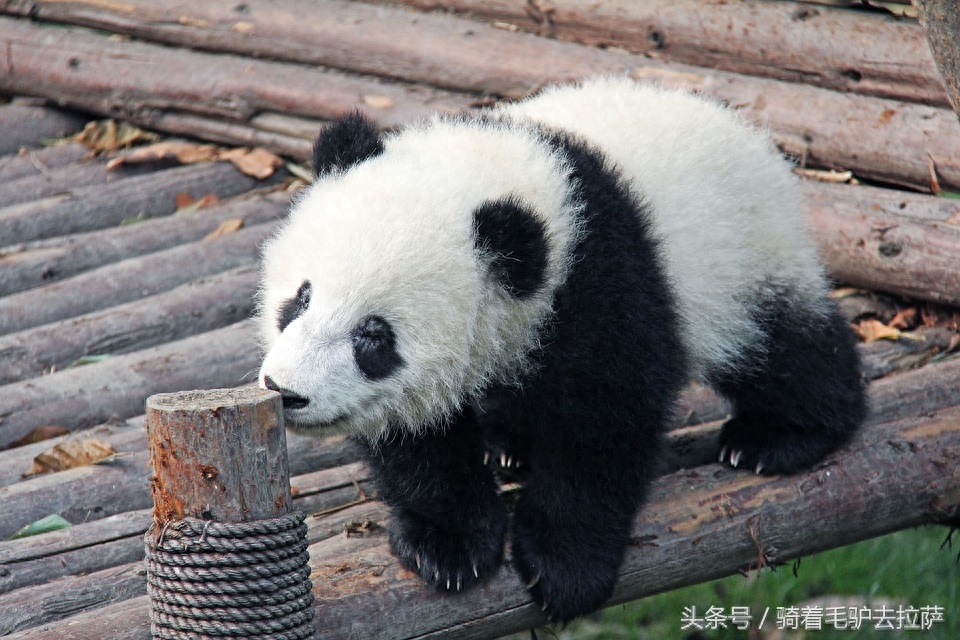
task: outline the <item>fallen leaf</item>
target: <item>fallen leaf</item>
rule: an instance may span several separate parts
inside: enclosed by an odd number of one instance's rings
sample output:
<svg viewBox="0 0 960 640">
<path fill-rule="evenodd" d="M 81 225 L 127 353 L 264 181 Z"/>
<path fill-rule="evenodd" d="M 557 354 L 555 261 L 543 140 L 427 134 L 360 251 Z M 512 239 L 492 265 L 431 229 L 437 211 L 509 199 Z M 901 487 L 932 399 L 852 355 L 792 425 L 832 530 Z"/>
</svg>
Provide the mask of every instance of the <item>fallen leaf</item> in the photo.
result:
<svg viewBox="0 0 960 640">
<path fill-rule="evenodd" d="M 86 146 L 95 152 L 102 152 L 115 151 L 121 148 L 130 146 L 138 142 L 153 141 L 157 139 L 156 134 L 145 131 L 125 122 L 118 123 L 112 120 L 95 121 L 88 123 L 83 130 L 75 135 L 70 139 Z"/>
<path fill-rule="evenodd" d="M 380 109 L 389 109 L 395 107 L 395 101 L 388 96 L 378 95 L 365 95 L 363 98 L 364 103 L 371 108 Z"/>
<path fill-rule="evenodd" d="M 896 113 L 896 110 L 891 108 L 886 108 L 881 114 L 878 121 L 882 124 L 888 123 Z"/>
<path fill-rule="evenodd" d="M 219 198 L 213 193 L 208 193 L 198 199 L 194 199 L 190 193 L 183 192 L 175 195 L 175 203 L 176 209 L 175 214 L 191 213 L 196 211 L 220 203 Z"/>
<path fill-rule="evenodd" d="M 99 355 L 86 355 L 76 359 L 65 368 L 77 367 L 102 362 L 113 357 L 113 354 L 101 354 Z"/>
<path fill-rule="evenodd" d="M 798 168 L 794 168 L 794 173 L 803 177 L 821 182 L 837 184 L 853 182 L 853 173 L 849 171 L 823 170 L 811 169 L 796 167 Z"/>
<path fill-rule="evenodd" d="M 58 444 L 34 457 L 32 469 L 24 476 L 29 476 L 66 470 L 95 463 L 116 454 L 115 450 L 110 443 L 99 439 L 89 438 L 80 440 L 71 440 Z"/>
<path fill-rule="evenodd" d="M 916 307 L 906 307 L 898 312 L 887 324 L 891 327 L 900 330 L 908 330 L 913 328 L 918 324 L 919 312 Z"/>
<path fill-rule="evenodd" d="M 897 341 L 901 336 L 901 331 L 885 324 L 875 319 L 868 319 L 860 322 L 854 326 L 856 333 L 867 343 L 883 339 Z"/>
<path fill-rule="evenodd" d="M 68 434 L 69 430 L 62 426 L 58 425 L 46 425 L 35 428 L 21 438 L 10 445 L 10 448 L 15 448 L 39 442 Z"/>
<path fill-rule="evenodd" d="M 828 298 L 833 299 L 841 299 L 847 297 L 866 293 L 865 290 L 854 287 L 840 287 L 829 291 Z"/>
<path fill-rule="evenodd" d="M 262 180 L 273 175 L 276 169 L 284 165 L 283 159 L 268 150 L 261 148 L 236 148 L 220 152 L 218 159 L 229 161 L 240 171 L 246 175 Z"/>
<path fill-rule="evenodd" d="M 182 164 L 192 164 L 212 161 L 218 158 L 220 151 L 216 146 L 208 144 L 198 144 L 186 142 L 170 141 L 163 141 L 130 151 L 110 160 L 107 164 L 107 168 L 111 169 L 124 164 L 147 163 L 173 159 Z"/>
<path fill-rule="evenodd" d="M 244 220 L 241 218 L 232 218 L 223 221 L 212 231 L 205 236 L 204 241 L 239 231 L 244 225 Z"/>
<path fill-rule="evenodd" d="M 10 540 L 18 539 L 58 530 L 70 527 L 71 523 L 58 514 L 51 514 L 24 527 L 19 530 L 10 537 Z"/>
<path fill-rule="evenodd" d="M 294 176 L 309 184 L 314 181 L 313 173 L 306 167 L 300 164 L 288 162 L 285 165 L 286 170 Z"/>
</svg>

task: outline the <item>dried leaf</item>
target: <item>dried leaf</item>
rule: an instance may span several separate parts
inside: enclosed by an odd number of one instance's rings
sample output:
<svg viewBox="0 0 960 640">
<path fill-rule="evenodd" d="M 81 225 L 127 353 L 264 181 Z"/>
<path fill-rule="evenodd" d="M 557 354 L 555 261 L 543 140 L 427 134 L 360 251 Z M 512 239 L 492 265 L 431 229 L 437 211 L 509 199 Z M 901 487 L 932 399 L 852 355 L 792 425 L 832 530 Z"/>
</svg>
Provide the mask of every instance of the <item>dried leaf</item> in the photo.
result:
<svg viewBox="0 0 960 640">
<path fill-rule="evenodd" d="M 107 164 L 107 168 L 111 169 L 124 164 L 147 163 L 173 159 L 182 164 L 192 164 L 217 160 L 220 151 L 215 145 L 170 141 L 164 141 L 130 151 L 110 160 Z"/>
<path fill-rule="evenodd" d="M 213 193 L 208 193 L 198 199 L 194 199 L 190 193 L 182 192 L 175 195 L 176 214 L 192 213 L 199 210 L 220 203 L 219 198 Z"/>
<path fill-rule="evenodd" d="M 855 295 L 866 294 L 865 290 L 854 287 L 839 287 L 829 292 L 828 297 L 835 300 Z"/>
<path fill-rule="evenodd" d="M 389 109 L 395 107 L 395 101 L 388 96 L 378 95 L 365 95 L 363 98 L 364 103 L 371 108 L 380 109 Z"/>
<path fill-rule="evenodd" d="M 796 167 L 793 172 L 802 177 L 822 182 L 836 184 L 853 182 L 853 173 L 849 171 L 823 170 L 811 169 Z"/>
<path fill-rule="evenodd" d="M 855 330 L 860 337 L 867 343 L 883 339 L 892 340 L 897 341 L 901 336 L 901 331 L 885 324 L 875 319 L 866 319 L 855 325 Z"/>
<path fill-rule="evenodd" d="M 205 236 L 204 241 L 239 231 L 244 225 L 244 220 L 241 218 L 231 218 L 220 223 L 217 228 L 212 231 Z"/>
<path fill-rule="evenodd" d="M 79 440 L 71 440 L 58 444 L 34 457 L 32 469 L 25 476 L 62 471 L 95 463 L 116 454 L 115 450 L 110 443 L 99 439 L 90 438 Z"/>
<path fill-rule="evenodd" d="M 901 310 L 889 321 L 888 325 L 893 328 L 900 330 L 908 330 L 917 326 L 919 319 L 919 310 L 915 307 L 908 307 Z"/>
<path fill-rule="evenodd" d="M 240 171 L 246 175 L 262 180 L 273 175 L 276 169 L 284 165 L 282 158 L 263 148 L 236 148 L 220 152 L 218 159 L 229 161 Z"/>
<path fill-rule="evenodd" d="M 70 139 L 86 146 L 95 152 L 104 152 L 115 151 L 121 148 L 130 146 L 138 142 L 151 142 L 157 139 L 156 134 L 145 131 L 125 122 L 118 123 L 113 120 L 89 122 L 82 131 L 75 135 Z"/>
<path fill-rule="evenodd" d="M 303 166 L 303 165 L 291 162 L 287 162 L 285 165 L 286 170 L 294 176 L 302 180 L 308 184 L 312 183 L 314 179 L 313 173 L 308 168 Z"/>
<path fill-rule="evenodd" d="M 58 425 L 43 425 L 45 426 L 36 427 L 24 436 L 10 445 L 10 448 L 14 448 L 32 444 L 71 433 L 65 427 Z"/>
<path fill-rule="evenodd" d="M 71 523 L 58 514 L 51 514 L 24 527 L 19 530 L 10 537 L 10 540 L 14 540 L 59 530 L 72 526 Z"/>
</svg>

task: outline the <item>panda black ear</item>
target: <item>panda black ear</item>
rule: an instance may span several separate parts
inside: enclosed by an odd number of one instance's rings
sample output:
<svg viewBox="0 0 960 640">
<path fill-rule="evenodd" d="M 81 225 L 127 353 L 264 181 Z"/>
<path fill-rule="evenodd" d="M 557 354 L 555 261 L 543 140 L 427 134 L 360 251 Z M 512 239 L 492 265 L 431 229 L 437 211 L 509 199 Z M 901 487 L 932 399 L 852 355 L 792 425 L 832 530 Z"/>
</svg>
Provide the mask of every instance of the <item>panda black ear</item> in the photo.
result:
<svg viewBox="0 0 960 640">
<path fill-rule="evenodd" d="M 325 128 L 319 135 L 313 146 L 312 159 L 315 177 L 320 177 L 336 169 L 346 169 L 364 160 L 381 154 L 384 149 L 381 135 L 376 125 L 358 111 L 353 111 Z"/>
<path fill-rule="evenodd" d="M 483 202 L 474 212 L 475 245 L 481 256 L 489 261 L 489 269 L 498 282 L 508 293 L 517 298 L 525 298 L 537 292 L 545 282 L 548 257 L 548 246 L 544 224 L 529 208 L 514 197 Z"/>
</svg>

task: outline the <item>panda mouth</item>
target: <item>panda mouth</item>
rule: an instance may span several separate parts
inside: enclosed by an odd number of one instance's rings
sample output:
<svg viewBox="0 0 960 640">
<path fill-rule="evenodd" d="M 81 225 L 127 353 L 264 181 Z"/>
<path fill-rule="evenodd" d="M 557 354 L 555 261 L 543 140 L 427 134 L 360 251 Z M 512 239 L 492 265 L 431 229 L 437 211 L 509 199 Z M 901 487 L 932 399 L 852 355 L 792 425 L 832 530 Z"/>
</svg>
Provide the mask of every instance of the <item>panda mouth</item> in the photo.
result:
<svg viewBox="0 0 960 640">
<path fill-rule="evenodd" d="M 269 376 L 265 376 L 264 385 L 266 388 L 280 393 L 282 402 L 282 406 L 285 411 L 305 409 L 309 404 L 311 400 L 279 385 Z"/>
<path fill-rule="evenodd" d="M 306 408 L 309 404 L 309 399 L 290 392 L 281 392 L 282 404 L 284 410 L 297 410 Z"/>
</svg>

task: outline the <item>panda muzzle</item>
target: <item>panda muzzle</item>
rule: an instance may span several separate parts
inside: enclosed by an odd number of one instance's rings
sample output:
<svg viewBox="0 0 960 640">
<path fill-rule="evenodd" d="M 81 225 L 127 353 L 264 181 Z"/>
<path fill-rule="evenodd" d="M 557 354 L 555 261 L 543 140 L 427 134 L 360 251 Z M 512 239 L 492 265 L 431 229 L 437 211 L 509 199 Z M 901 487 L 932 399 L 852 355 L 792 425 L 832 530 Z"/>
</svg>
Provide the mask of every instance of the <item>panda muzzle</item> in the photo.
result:
<svg viewBox="0 0 960 640">
<path fill-rule="evenodd" d="M 269 376 L 265 376 L 264 381 L 264 385 L 267 389 L 275 391 L 281 394 L 282 402 L 283 409 L 303 409 L 309 404 L 310 400 L 288 389 L 284 388 L 279 385 Z"/>
</svg>

